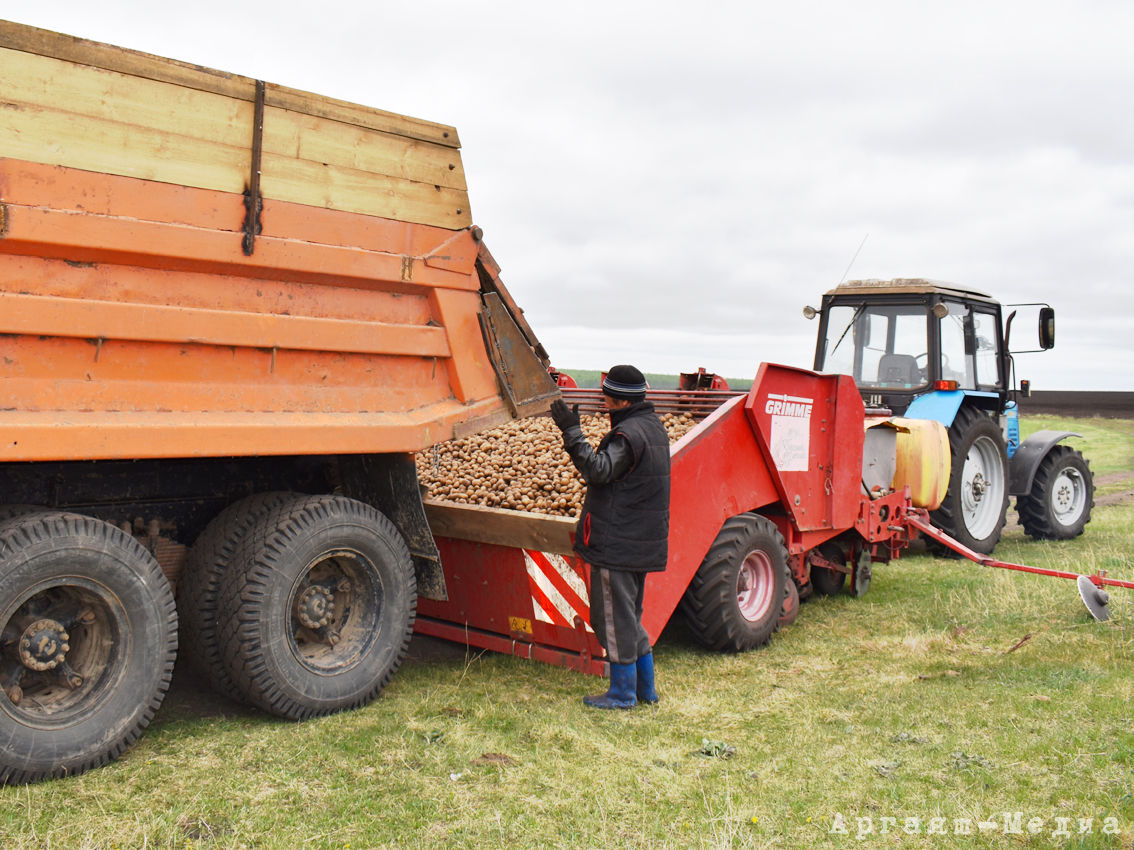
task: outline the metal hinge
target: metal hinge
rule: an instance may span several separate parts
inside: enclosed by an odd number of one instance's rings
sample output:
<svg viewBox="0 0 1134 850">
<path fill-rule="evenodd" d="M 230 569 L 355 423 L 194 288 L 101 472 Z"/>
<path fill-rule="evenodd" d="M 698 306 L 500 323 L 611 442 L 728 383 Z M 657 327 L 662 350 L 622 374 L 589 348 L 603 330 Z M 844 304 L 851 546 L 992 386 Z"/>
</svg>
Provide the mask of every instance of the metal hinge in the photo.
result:
<svg viewBox="0 0 1134 850">
<path fill-rule="evenodd" d="M 263 81 L 257 80 L 254 107 L 254 118 L 250 182 L 244 198 L 246 213 L 243 226 L 244 234 L 242 246 L 245 256 L 253 255 L 255 236 L 262 231 L 261 215 L 263 198 L 260 193 L 260 184 L 262 155 L 265 94 L 266 87 Z"/>
</svg>

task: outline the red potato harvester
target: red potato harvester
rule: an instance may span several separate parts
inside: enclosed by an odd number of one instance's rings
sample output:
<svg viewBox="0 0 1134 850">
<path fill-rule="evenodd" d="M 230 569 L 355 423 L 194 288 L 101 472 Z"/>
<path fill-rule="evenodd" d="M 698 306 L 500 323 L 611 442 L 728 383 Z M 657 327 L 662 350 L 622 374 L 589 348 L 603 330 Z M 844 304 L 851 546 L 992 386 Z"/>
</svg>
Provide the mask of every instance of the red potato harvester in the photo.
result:
<svg viewBox="0 0 1134 850">
<path fill-rule="evenodd" d="M 697 638 L 710 647 L 738 652 L 767 642 L 780 621 L 793 619 L 800 594 L 839 592 L 847 582 L 856 597 L 868 591 L 873 564 L 897 558 L 920 533 L 980 565 L 1076 579 L 1092 615 L 1107 617 L 1105 586 L 1134 587 L 1134 583 L 1098 575 L 1084 576 L 1005 562 L 971 551 L 932 526 L 928 514 L 943 498 L 950 470 L 948 438 L 940 422 L 868 415 L 852 378 L 763 363 L 748 394 L 725 391 L 648 390 L 659 412 L 693 411 L 704 419 L 673 446 L 670 557 L 666 572 L 649 575 L 643 623 L 654 641 L 679 607 Z M 427 501 L 427 513 L 441 552 L 449 600 L 420 600 L 416 631 L 594 673 L 604 672 L 603 654 L 587 623 L 587 568 L 572 552 L 573 519 Z M 587 413 L 599 410 L 598 389 L 563 389 L 564 397 Z"/>
</svg>

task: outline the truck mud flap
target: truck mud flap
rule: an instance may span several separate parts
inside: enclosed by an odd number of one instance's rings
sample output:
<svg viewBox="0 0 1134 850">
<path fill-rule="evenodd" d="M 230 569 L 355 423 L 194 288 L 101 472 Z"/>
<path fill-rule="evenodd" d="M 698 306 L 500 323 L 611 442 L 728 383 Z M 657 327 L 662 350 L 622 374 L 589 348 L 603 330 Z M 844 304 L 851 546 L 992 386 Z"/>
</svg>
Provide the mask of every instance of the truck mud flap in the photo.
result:
<svg viewBox="0 0 1134 850">
<path fill-rule="evenodd" d="M 439 553 L 426 517 L 413 456 L 408 454 L 385 454 L 381 455 L 348 455 L 338 457 L 339 477 L 344 495 L 373 505 L 395 524 L 409 548 L 415 571 L 418 595 L 428 599 L 447 602 L 448 596 Z"/>
</svg>

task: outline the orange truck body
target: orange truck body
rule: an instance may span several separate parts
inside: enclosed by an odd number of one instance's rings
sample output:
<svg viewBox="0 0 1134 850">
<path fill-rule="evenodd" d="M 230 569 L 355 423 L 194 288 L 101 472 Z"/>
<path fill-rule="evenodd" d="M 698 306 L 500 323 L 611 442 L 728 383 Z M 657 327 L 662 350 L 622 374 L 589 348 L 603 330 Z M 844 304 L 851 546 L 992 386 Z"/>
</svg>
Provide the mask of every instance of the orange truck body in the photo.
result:
<svg viewBox="0 0 1134 850">
<path fill-rule="evenodd" d="M 461 176 L 455 130 L 273 87 L 263 88 L 256 119 L 257 82 L 11 24 L 0 24 L 0 62 L 13 118 L 0 133 L 0 461 L 411 452 L 538 407 L 552 392 L 539 382 L 541 349 L 504 289 L 476 228 L 470 227 L 462 176 L 445 207 L 426 195 L 443 195 L 429 167 Z M 518 395 L 498 379 L 518 371 L 485 342 L 507 314 L 528 345 L 526 369 L 536 382 Z M 315 165 L 309 157 L 330 155 L 304 140 L 318 138 L 317 130 L 352 147 L 345 162 Z M 213 150 L 219 131 L 186 112 L 196 97 L 206 118 L 217 109 L 235 138 L 221 150 Z M 250 253 L 243 249 L 249 182 L 263 188 Z M 112 145 L 92 146 L 109 129 L 141 136 L 131 157 Z M 366 164 L 354 148 L 390 149 L 385 162 Z M 188 99 L 161 115 L 153 98 Z M 370 205 L 365 189 L 392 198 L 388 208 Z M 210 156 L 236 161 L 218 176 Z M 354 196 L 334 193 L 347 180 L 361 188 Z M 261 121 L 259 160 L 254 162 L 255 119 Z M 485 303 L 484 280 L 499 310 L 493 315 Z M 284 156 L 295 125 L 294 157 Z M 417 156 L 420 174 L 404 163 Z"/>
<path fill-rule="evenodd" d="M 237 229 L 242 213 L 241 196 L 16 160 L 0 159 L 0 380 L 6 404 L 0 414 L 0 460 L 37 460 L 394 452 L 416 451 L 471 429 L 495 426 L 511 416 L 500 390 L 478 318 L 483 309 L 478 267 L 481 251 L 475 229 L 455 231 L 267 200 L 255 253 L 245 257 Z"/>
</svg>

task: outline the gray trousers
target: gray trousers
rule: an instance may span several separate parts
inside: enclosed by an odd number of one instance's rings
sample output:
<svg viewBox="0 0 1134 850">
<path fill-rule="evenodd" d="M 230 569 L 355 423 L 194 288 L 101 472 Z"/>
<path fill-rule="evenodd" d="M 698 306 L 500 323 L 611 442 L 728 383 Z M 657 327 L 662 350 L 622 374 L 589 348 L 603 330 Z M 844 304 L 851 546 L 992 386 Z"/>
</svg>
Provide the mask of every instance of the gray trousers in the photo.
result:
<svg viewBox="0 0 1134 850">
<path fill-rule="evenodd" d="M 591 626 L 600 644 L 606 651 L 610 662 L 618 664 L 634 663 L 640 657 L 651 653 L 649 637 L 641 623 L 645 584 L 647 573 L 605 569 L 591 565 L 590 604 Z"/>
</svg>

